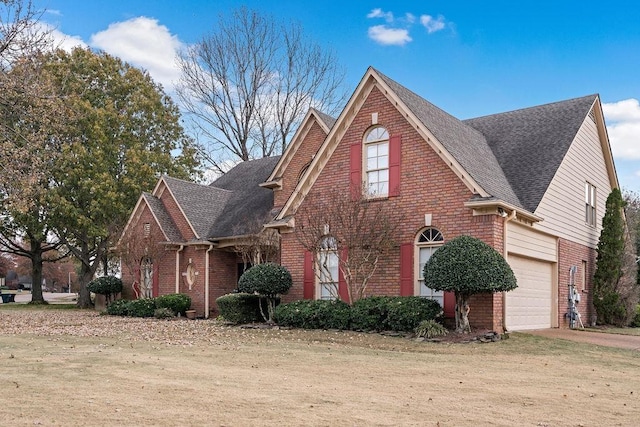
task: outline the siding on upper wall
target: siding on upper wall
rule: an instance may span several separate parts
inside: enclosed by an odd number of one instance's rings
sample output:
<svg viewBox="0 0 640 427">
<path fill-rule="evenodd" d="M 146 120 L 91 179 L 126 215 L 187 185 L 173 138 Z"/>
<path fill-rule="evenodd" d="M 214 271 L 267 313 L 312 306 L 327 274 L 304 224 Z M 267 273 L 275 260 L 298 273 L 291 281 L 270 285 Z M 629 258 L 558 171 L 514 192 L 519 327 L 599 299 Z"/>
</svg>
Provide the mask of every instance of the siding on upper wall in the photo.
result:
<svg viewBox="0 0 640 427">
<path fill-rule="evenodd" d="M 507 236 L 507 252 L 522 255 L 527 257 L 539 259 L 553 262 L 557 262 L 557 238 L 547 234 L 542 233 L 532 228 L 513 222 L 509 222 Z"/>
<path fill-rule="evenodd" d="M 605 211 L 606 200 L 612 189 L 608 176 L 606 165 L 596 125 L 591 117 L 587 115 L 564 159 L 535 213 L 544 220 L 535 227 L 543 231 L 592 248 L 596 248 L 600 235 L 602 218 Z M 585 185 L 587 181 L 596 187 L 596 227 L 589 226 L 586 222 L 585 215 Z"/>
</svg>

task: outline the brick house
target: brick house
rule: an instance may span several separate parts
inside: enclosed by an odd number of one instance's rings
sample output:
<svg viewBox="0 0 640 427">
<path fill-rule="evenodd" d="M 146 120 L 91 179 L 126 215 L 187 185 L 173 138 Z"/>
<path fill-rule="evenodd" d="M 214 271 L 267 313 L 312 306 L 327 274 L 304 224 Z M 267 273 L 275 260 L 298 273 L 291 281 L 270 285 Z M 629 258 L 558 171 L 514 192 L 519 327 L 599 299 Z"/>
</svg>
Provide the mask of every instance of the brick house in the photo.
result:
<svg viewBox="0 0 640 427">
<path fill-rule="evenodd" d="M 239 272 L 239 254 L 231 250 L 243 234 L 230 231 L 242 225 L 244 208 L 234 206 L 224 191 L 233 183 L 232 191 L 262 200 L 259 211 L 272 219 L 265 222 L 265 230 L 277 230 L 280 237 L 279 261 L 290 270 L 295 283 L 286 299 L 322 298 L 325 284 L 319 283 L 311 268 L 315 254 L 306 253 L 296 237 L 296 213 L 308 196 L 331 188 L 348 190 L 358 183 L 375 190 L 375 202 L 391 204 L 400 226 L 394 239 L 398 244 L 371 280 L 367 294 L 420 295 L 438 300 L 449 314 L 452 310 L 453 296 L 432 291 L 421 279 L 421 266 L 438 247 L 451 238 L 464 234 L 478 237 L 504 255 L 518 279 L 518 288 L 510 293 L 474 296 L 471 302 L 471 325 L 499 331 L 567 326 L 568 285 L 573 282 L 581 298 L 578 308 L 585 323 L 591 318 L 591 290 L 597 243 L 608 194 L 618 183 L 599 98 L 595 95 L 462 121 L 453 117 L 373 68 L 368 69 L 337 120 L 313 109 L 309 111 L 282 156 L 239 165 L 208 188 L 164 177 L 153 192 L 142 196 L 125 232 L 140 235 L 143 224 L 162 228 L 167 260 L 154 265 L 154 294 L 189 290 L 199 311 L 208 316 L 214 298 L 234 288 Z M 198 267 L 197 285 L 186 286 L 187 268 L 192 264 Z M 264 177 L 235 182 L 252 168 L 255 164 Z M 340 287 L 340 276 L 331 280 Z"/>
</svg>

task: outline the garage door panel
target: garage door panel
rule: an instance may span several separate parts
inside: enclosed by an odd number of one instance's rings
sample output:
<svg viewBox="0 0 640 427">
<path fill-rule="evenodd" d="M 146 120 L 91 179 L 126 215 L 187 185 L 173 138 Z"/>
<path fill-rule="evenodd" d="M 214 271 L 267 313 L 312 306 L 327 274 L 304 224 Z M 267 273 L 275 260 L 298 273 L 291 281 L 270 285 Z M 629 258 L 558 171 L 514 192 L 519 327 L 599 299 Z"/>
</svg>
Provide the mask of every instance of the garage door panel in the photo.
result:
<svg viewBox="0 0 640 427">
<path fill-rule="evenodd" d="M 518 287 L 514 290 L 507 293 L 506 304 L 506 325 L 508 330 L 522 330 L 547 328 L 551 327 L 553 264 L 548 262 L 509 255 L 509 261 L 518 282 Z"/>
</svg>

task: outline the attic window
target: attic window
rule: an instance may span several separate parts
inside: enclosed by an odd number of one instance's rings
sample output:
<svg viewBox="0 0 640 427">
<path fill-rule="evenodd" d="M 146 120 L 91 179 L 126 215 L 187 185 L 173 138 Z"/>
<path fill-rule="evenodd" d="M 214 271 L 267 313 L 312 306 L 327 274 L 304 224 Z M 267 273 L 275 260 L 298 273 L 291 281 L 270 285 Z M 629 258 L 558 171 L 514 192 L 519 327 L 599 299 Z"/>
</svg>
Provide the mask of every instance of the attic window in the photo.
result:
<svg viewBox="0 0 640 427">
<path fill-rule="evenodd" d="M 149 238 L 150 236 L 150 223 L 146 222 L 148 223 L 144 223 L 143 228 L 143 237 L 145 238 Z"/>
</svg>

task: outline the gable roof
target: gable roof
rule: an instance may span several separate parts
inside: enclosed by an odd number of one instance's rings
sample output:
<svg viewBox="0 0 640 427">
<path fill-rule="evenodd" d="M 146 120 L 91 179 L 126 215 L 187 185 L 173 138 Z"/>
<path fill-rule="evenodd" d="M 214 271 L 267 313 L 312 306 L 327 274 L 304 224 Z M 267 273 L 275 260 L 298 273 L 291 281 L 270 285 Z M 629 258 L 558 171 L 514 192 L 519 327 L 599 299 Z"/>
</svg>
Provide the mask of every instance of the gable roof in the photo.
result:
<svg viewBox="0 0 640 427">
<path fill-rule="evenodd" d="M 490 195 L 513 205 L 523 207 L 518 197 L 511 187 L 507 178 L 485 137 L 482 133 L 427 101 L 423 98 L 374 69 L 376 73 L 415 116 L 434 136 L 442 145 L 458 162 L 467 173 Z"/>
<path fill-rule="evenodd" d="M 156 220 L 166 239 L 171 242 L 182 241 L 182 236 L 161 201 L 150 193 L 144 192 L 142 195 L 142 199 L 147 203 L 152 214 Z"/>
<path fill-rule="evenodd" d="M 523 207 L 532 213 L 536 210 L 572 143 L 577 133 L 597 99 L 597 94 L 584 97 L 466 120 L 463 122 L 476 129 L 484 135 L 515 193 L 516 193 Z"/>
<path fill-rule="evenodd" d="M 211 184 L 210 188 L 228 193 L 229 197 L 214 221 L 210 222 L 207 235 L 209 239 L 244 235 L 255 232 L 252 222 L 253 219 L 261 220 L 260 225 L 267 221 L 267 216 L 273 207 L 273 191 L 259 186 L 271 173 L 281 157 L 274 156 L 240 163 Z"/>
<path fill-rule="evenodd" d="M 583 122 L 589 114 L 594 103 L 598 104 L 598 95 L 593 95 L 520 110 L 467 120 L 459 120 L 373 68 L 369 67 L 350 99 L 294 191 L 277 217 L 276 222 L 288 218 L 297 208 L 327 162 L 353 118 L 370 92 L 376 85 L 403 114 L 415 129 L 467 186 L 475 194 L 469 202 L 501 202 L 522 210 L 522 214 L 535 219 L 534 213 Z M 604 151 L 608 144 L 603 119 L 598 116 L 596 108 L 596 121 Z"/>
</svg>

